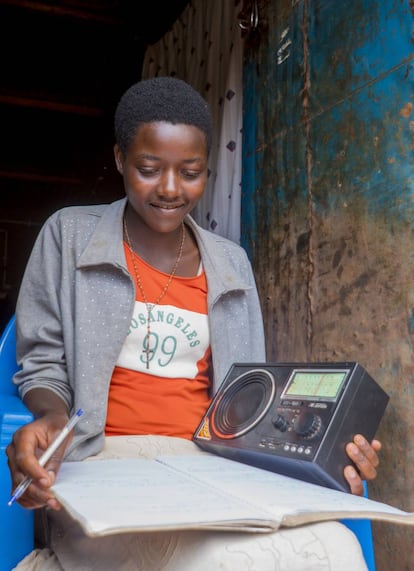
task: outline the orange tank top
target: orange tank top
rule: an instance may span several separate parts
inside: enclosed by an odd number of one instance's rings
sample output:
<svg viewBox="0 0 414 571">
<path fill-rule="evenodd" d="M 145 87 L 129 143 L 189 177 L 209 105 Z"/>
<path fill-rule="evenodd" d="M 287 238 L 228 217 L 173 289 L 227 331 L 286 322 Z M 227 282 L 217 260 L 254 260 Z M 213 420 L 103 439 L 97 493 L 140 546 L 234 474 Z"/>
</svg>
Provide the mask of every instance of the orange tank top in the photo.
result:
<svg viewBox="0 0 414 571">
<path fill-rule="evenodd" d="M 199 276 L 187 278 L 174 276 L 162 300 L 151 310 L 149 347 L 151 351 L 148 370 L 146 364 L 147 309 L 137 285 L 137 296 L 128 334 L 113 372 L 109 392 L 105 435 L 152 434 L 191 438 L 209 404 L 211 354 L 207 310 L 207 285 L 205 275 L 203 271 Z M 150 303 L 155 301 L 166 284 L 169 275 L 157 270 L 136 255 L 136 260 L 145 294 Z M 133 278 L 135 274 L 130 249 L 124 244 L 128 268 Z"/>
</svg>

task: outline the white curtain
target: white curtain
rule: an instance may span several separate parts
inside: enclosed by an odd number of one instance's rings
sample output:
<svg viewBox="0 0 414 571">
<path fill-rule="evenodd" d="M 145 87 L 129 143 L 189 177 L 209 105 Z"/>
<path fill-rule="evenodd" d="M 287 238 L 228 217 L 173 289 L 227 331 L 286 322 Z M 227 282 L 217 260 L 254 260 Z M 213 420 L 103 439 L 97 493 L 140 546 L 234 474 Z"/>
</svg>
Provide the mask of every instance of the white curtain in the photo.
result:
<svg viewBox="0 0 414 571">
<path fill-rule="evenodd" d="M 199 224 L 210 230 L 236 242 L 240 242 L 241 161 L 242 129 L 242 41 L 237 16 L 241 9 L 239 1 L 229 0 L 191 0 L 172 27 L 159 42 L 147 48 L 142 69 L 142 78 L 172 75 L 188 82 L 203 95 L 210 105 L 214 124 L 213 141 L 209 163 L 210 175 L 206 191 L 193 214 Z"/>
</svg>

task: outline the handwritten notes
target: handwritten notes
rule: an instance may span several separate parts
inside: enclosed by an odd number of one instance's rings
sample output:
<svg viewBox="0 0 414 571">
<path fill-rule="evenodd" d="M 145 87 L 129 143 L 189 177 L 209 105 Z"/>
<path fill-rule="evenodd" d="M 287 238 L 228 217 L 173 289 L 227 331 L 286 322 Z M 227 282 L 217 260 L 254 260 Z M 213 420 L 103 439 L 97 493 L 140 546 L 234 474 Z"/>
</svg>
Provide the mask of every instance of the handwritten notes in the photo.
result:
<svg viewBox="0 0 414 571">
<path fill-rule="evenodd" d="M 93 536 L 135 531 L 146 531 L 174 529 L 243 529 L 247 531 L 272 531 L 283 525 L 299 525 L 307 522 L 334 519 L 365 517 L 414 525 L 414 515 L 381 503 L 304 482 L 213 455 L 160 456 L 155 459 L 132 458 L 63 463 L 54 490 L 59 499 L 73 517 L 79 521 L 87 534 Z"/>
</svg>

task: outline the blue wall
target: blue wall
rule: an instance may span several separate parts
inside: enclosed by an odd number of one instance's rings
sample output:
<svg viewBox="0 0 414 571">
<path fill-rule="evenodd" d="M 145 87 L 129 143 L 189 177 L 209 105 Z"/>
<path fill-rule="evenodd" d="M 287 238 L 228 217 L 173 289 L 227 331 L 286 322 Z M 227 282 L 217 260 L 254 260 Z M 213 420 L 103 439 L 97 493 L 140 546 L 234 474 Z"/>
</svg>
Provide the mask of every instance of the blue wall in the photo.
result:
<svg viewBox="0 0 414 571">
<path fill-rule="evenodd" d="M 414 511 L 414 490 L 412 484 L 414 409 L 414 94 L 413 15 L 409 0 L 349 0 L 342 2 L 331 0 L 259 1 L 259 30 L 246 38 L 244 74 L 244 140 L 242 226 L 243 242 L 253 262 L 264 309 L 269 359 L 355 360 L 364 365 L 392 397 L 379 434 L 384 443 L 380 473 L 369 495 Z M 409 528 L 376 525 L 378 569 L 413 569 L 414 565 Z"/>
</svg>

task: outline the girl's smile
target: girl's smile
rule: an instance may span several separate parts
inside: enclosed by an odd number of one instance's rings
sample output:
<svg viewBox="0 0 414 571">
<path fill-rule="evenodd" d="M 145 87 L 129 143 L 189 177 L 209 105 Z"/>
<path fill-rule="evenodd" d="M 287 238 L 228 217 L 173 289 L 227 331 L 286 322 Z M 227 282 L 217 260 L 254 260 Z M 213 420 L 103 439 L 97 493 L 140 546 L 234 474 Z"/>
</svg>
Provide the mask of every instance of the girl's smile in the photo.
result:
<svg viewBox="0 0 414 571">
<path fill-rule="evenodd" d="M 146 232 L 176 233 L 185 217 L 195 206 L 203 194 L 207 180 L 207 166 L 208 154 L 205 134 L 196 127 L 184 124 L 173 124 L 165 122 L 154 122 L 141 125 L 125 156 L 124 157 L 118 146 L 115 146 L 115 157 L 118 170 L 123 176 L 125 189 L 131 208 L 129 214 L 131 226 L 131 234 L 137 238 L 141 227 L 146 226 Z"/>
</svg>

